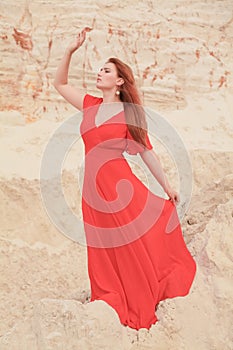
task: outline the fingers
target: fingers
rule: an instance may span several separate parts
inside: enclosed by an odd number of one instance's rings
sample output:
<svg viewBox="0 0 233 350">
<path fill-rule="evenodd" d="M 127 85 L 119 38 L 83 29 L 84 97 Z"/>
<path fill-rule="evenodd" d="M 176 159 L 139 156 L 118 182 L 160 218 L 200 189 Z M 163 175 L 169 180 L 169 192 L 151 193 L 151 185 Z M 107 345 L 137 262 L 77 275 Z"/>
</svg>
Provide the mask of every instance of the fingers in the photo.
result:
<svg viewBox="0 0 233 350">
<path fill-rule="evenodd" d="M 93 29 L 89 27 L 87 27 L 83 28 L 83 30 L 81 32 L 81 36 L 85 38 L 86 37 L 86 33 L 91 31 Z"/>
<path fill-rule="evenodd" d="M 179 199 L 178 194 L 175 193 L 173 198 L 173 202 L 176 203 L 180 202 L 179 201 Z"/>
<path fill-rule="evenodd" d="M 94 28 L 86 27 L 83 29 L 87 32 L 89 32 Z"/>
<path fill-rule="evenodd" d="M 176 193 L 172 194 L 171 193 L 169 200 L 173 202 L 175 204 L 179 203 L 180 201 L 179 195 Z"/>
<path fill-rule="evenodd" d="M 84 28 L 79 34 L 78 32 L 77 38 L 79 42 L 80 45 L 82 45 L 86 38 L 86 32 Z"/>
<path fill-rule="evenodd" d="M 78 33 L 77 38 L 79 42 L 80 45 L 82 45 L 86 38 L 86 32 L 89 32 L 93 29 L 89 27 L 84 27 L 81 32 Z"/>
<path fill-rule="evenodd" d="M 82 42 L 85 40 L 86 36 L 86 31 L 84 30 L 80 33 L 82 34 L 81 38 L 82 36 Z"/>
<path fill-rule="evenodd" d="M 178 194 L 175 198 L 175 202 L 177 203 L 181 202 L 180 201 Z"/>
</svg>

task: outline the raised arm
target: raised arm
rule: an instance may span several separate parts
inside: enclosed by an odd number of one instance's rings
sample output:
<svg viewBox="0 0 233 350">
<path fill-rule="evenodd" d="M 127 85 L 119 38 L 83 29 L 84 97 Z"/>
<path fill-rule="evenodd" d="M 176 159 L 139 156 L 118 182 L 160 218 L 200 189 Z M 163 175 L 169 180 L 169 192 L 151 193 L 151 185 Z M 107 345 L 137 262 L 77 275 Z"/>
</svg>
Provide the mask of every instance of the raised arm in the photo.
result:
<svg viewBox="0 0 233 350">
<path fill-rule="evenodd" d="M 71 104 L 78 109 L 82 111 L 83 105 L 84 94 L 79 89 L 74 87 L 68 83 L 68 75 L 69 67 L 72 55 L 83 43 L 86 37 L 86 32 L 90 31 L 92 28 L 85 27 L 82 32 L 78 34 L 76 40 L 70 43 L 66 49 L 64 55 L 59 64 L 57 70 L 55 74 L 55 78 L 53 84 L 56 90 Z"/>
<path fill-rule="evenodd" d="M 148 167 L 152 174 L 156 179 L 162 187 L 167 195 L 168 195 L 169 199 L 170 200 L 176 204 L 180 201 L 180 197 L 178 193 L 174 190 L 171 187 L 162 167 L 160 160 L 158 156 L 154 151 L 153 149 L 149 150 L 146 150 L 140 153 L 141 158 Z"/>
</svg>

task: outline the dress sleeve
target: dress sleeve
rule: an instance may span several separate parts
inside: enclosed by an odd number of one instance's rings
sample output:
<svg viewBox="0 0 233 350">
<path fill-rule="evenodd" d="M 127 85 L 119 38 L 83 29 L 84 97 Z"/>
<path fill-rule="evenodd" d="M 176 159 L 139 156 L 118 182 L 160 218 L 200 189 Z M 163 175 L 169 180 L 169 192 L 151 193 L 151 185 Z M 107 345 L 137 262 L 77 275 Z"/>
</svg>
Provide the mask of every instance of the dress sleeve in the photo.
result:
<svg viewBox="0 0 233 350">
<path fill-rule="evenodd" d="M 145 149 L 149 150 L 153 149 L 153 147 L 150 141 L 148 134 L 146 134 L 146 141 L 147 147 L 146 147 L 139 142 L 135 141 L 130 132 L 128 128 L 127 129 L 126 135 L 127 143 L 126 150 L 125 150 L 128 154 L 135 155 L 138 153 L 142 153 Z"/>
<path fill-rule="evenodd" d="M 84 110 L 89 107 L 93 106 L 102 102 L 102 98 L 100 98 L 95 96 L 89 95 L 91 94 L 87 94 L 84 96 L 83 105 L 83 110 Z"/>
</svg>

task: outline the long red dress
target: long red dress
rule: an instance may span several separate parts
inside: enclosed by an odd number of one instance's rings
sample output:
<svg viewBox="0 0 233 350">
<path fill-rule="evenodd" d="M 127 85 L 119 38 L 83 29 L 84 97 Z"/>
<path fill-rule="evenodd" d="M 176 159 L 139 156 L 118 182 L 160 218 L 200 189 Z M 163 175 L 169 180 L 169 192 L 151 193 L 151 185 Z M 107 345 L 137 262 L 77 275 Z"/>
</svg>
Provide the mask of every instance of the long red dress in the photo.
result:
<svg viewBox="0 0 233 350">
<path fill-rule="evenodd" d="M 82 196 L 82 212 L 87 246 L 88 268 L 91 290 L 91 301 L 102 300 L 108 303 L 117 313 L 122 324 L 135 329 L 149 328 L 158 321 L 155 313 L 156 305 L 162 300 L 188 294 L 196 272 L 196 263 L 188 250 L 184 241 L 175 205 L 172 201 L 160 197 L 151 192 L 132 171 L 123 153 L 136 154 L 144 151 L 144 146 L 134 141 L 127 127 L 124 112 L 119 113 L 110 118 L 99 126 L 95 125 L 95 116 L 103 99 L 86 94 L 84 98 L 83 117 L 80 127 L 80 131 L 85 147 L 85 166 Z M 147 149 L 153 149 L 147 134 Z"/>
</svg>

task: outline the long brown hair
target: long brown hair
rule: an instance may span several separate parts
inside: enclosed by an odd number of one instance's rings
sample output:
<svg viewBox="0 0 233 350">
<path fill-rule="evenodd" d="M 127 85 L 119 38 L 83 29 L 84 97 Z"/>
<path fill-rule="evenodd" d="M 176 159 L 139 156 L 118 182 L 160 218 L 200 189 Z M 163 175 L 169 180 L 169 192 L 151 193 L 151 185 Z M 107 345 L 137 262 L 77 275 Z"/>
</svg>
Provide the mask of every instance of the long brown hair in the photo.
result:
<svg viewBox="0 0 233 350">
<path fill-rule="evenodd" d="M 141 100 L 136 85 L 135 79 L 132 71 L 130 67 L 119 59 L 111 57 L 106 62 L 115 64 L 117 71 L 119 77 L 123 78 L 124 84 L 120 86 L 119 90 L 120 92 L 120 100 L 124 103 L 125 117 L 128 129 L 133 138 L 138 142 L 142 144 L 146 147 L 147 146 L 146 142 L 147 126 L 144 109 L 143 109 Z"/>
</svg>

